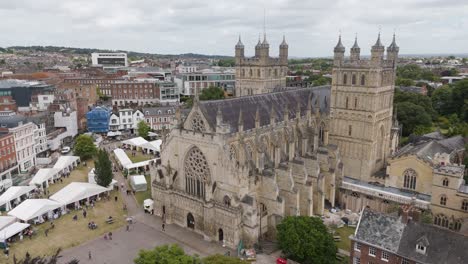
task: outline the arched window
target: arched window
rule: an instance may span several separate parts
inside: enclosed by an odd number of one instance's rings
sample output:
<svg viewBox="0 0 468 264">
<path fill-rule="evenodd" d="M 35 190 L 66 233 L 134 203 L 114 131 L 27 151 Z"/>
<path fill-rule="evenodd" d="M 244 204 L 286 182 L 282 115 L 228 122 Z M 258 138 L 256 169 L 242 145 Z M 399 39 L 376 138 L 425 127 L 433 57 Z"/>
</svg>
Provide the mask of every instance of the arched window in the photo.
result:
<svg viewBox="0 0 468 264">
<path fill-rule="evenodd" d="M 349 125 L 348 132 L 348 136 L 351 136 L 352 134 L 352 127 L 353 126 Z"/>
<path fill-rule="evenodd" d="M 274 76 L 277 77 L 278 75 L 278 71 L 276 68 L 274 71 Z"/>
<path fill-rule="evenodd" d="M 453 222 L 453 230 L 456 231 L 460 231 L 462 225 L 462 221 L 463 220 L 459 219 Z"/>
<path fill-rule="evenodd" d="M 440 198 L 440 205 L 444 205 L 445 207 L 447 200 L 447 199 L 446 195 L 442 195 Z"/>
<path fill-rule="evenodd" d="M 231 207 L 231 198 L 230 200 L 229 196 L 225 195 L 223 199 L 223 201 L 224 205 L 229 207 L 230 205 Z"/>
<path fill-rule="evenodd" d="M 201 198 L 205 199 L 205 184 L 210 181 L 211 176 L 209 166 L 207 161 L 205 157 L 199 148 L 194 147 L 187 153 L 184 164 L 185 176 L 186 184 L 185 189 L 187 194 Z"/>
<path fill-rule="evenodd" d="M 346 99 L 346 109 L 348 109 L 349 98 L 347 96 Z"/>
<path fill-rule="evenodd" d="M 242 69 L 241 73 L 241 77 L 245 77 L 245 69 Z"/>
<path fill-rule="evenodd" d="M 319 144 L 322 145 L 324 144 L 324 127 L 323 122 L 320 126 L 319 131 Z"/>
<path fill-rule="evenodd" d="M 415 190 L 416 188 L 416 183 L 417 173 L 412 169 L 406 169 L 404 173 L 404 188 Z"/>
<path fill-rule="evenodd" d="M 467 201 L 466 199 L 462 201 L 461 209 L 464 211 L 468 211 L 468 199 Z"/>
<path fill-rule="evenodd" d="M 249 74 L 250 73 L 249 77 L 253 77 L 253 72 L 251 68 L 250 70 Z"/>
<path fill-rule="evenodd" d="M 445 186 L 448 186 L 449 184 L 449 180 L 446 178 L 445 178 L 442 183 L 444 187 Z"/>
<path fill-rule="evenodd" d="M 203 120 L 198 112 L 196 112 L 193 116 L 191 122 L 193 131 L 200 132 L 205 132 L 205 125 Z M 162 122 L 161 119 L 160 117 L 160 122 Z"/>
<path fill-rule="evenodd" d="M 354 73 L 352 76 L 352 85 L 355 85 L 356 83 L 356 76 Z"/>
<path fill-rule="evenodd" d="M 449 226 L 449 222 L 448 217 L 442 214 L 438 214 L 434 219 L 434 224 L 443 227 L 448 228 Z"/>
<path fill-rule="evenodd" d="M 363 75 L 365 74 L 361 75 L 361 82 L 360 80 L 361 84 L 362 85 L 364 86 L 365 84 L 365 75 Z"/>
<path fill-rule="evenodd" d="M 346 85 L 347 83 L 347 76 L 346 72 L 343 76 L 343 84 Z"/>
<path fill-rule="evenodd" d="M 257 77 L 261 78 L 259 77 L 261 77 L 261 72 L 259 68 L 257 71 Z"/>
<path fill-rule="evenodd" d="M 358 100 L 356 96 L 355 98 L 354 103 L 354 108 L 357 109 Z"/>
<path fill-rule="evenodd" d="M 268 212 L 266 205 L 264 203 L 260 203 L 260 210 L 261 216 L 265 216 L 269 213 Z"/>
</svg>

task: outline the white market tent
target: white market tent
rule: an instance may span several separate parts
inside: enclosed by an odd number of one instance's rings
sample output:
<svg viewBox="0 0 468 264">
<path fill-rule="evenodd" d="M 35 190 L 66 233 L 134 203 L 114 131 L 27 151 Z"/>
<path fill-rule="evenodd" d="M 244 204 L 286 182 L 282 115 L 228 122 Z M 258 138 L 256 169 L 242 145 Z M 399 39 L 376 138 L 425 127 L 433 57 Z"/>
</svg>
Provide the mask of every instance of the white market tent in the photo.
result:
<svg viewBox="0 0 468 264">
<path fill-rule="evenodd" d="M 58 178 L 58 177 L 60 170 L 56 168 L 43 168 L 38 170 L 38 171 L 32 179 L 28 185 L 33 186 L 40 185 L 42 189 L 48 187 L 48 183 L 52 180 Z"/>
<path fill-rule="evenodd" d="M 61 207 L 61 204 L 55 201 L 47 199 L 29 199 L 24 201 L 19 205 L 9 212 L 8 211 L 8 215 L 13 216 L 21 220 L 26 221 L 32 220 L 45 214 L 48 214 L 50 218 L 52 216 L 51 212 L 57 208 Z"/>
<path fill-rule="evenodd" d="M 96 184 L 83 182 L 72 182 L 50 197 L 50 199 L 64 205 L 72 204 L 80 201 L 100 194 L 109 190 L 104 187 L 100 186 Z"/>
<path fill-rule="evenodd" d="M 147 189 L 147 183 L 145 177 L 146 176 L 140 175 L 130 176 L 130 183 L 134 191 L 146 191 Z"/>
<path fill-rule="evenodd" d="M 151 153 L 155 154 L 156 152 L 160 152 L 160 148 L 163 140 L 159 139 L 144 144 L 143 146 L 142 144 L 142 149 L 149 154 Z"/>
<path fill-rule="evenodd" d="M 12 216 L 0 216 L 0 230 L 1 230 L 7 226 L 15 222 L 16 220 L 16 218 Z"/>
<path fill-rule="evenodd" d="M 67 173 L 71 171 L 73 168 L 77 166 L 80 160 L 81 159 L 77 156 L 60 156 L 59 158 L 53 167 L 53 168 L 58 169 L 63 173 Z"/>
<path fill-rule="evenodd" d="M 124 167 L 129 170 L 132 169 L 148 166 L 150 164 L 150 160 L 146 160 L 148 161 L 143 161 L 135 163 L 132 163 L 125 166 Z"/>
<path fill-rule="evenodd" d="M 132 162 L 128 157 L 125 152 L 125 151 L 119 148 L 115 148 L 117 149 L 114 149 L 114 153 L 120 164 L 124 167 L 130 164 L 132 164 Z"/>
<path fill-rule="evenodd" d="M 5 205 L 5 211 L 9 211 L 13 208 L 15 203 L 17 203 L 21 202 L 21 197 L 25 195 L 28 196 L 37 187 L 33 186 L 13 186 L 9 188 L 0 196 L 0 207 L 4 205 Z"/>
<path fill-rule="evenodd" d="M 130 146 L 133 148 L 131 149 L 137 149 L 143 147 L 144 144 L 148 143 L 148 141 L 141 137 L 137 137 L 135 138 L 129 139 L 122 142 L 123 145 Z"/>
<path fill-rule="evenodd" d="M 107 134 L 107 136 L 111 137 L 115 136 L 119 136 L 123 134 L 119 131 L 109 131 Z"/>
<path fill-rule="evenodd" d="M 0 241 L 4 241 L 13 236 L 19 233 L 30 226 L 30 224 L 16 222 L 6 227 L 2 230 L 0 232 Z"/>
<path fill-rule="evenodd" d="M 88 174 L 88 183 L 95 184 L 97 184 L 95 178 L 95 168 L 92 168 Z M 108 187 L 107 188 L 108 191 L 112 191 L 114 188 L 115 184 L 117 184 L 117 180 L 113 179 L 112 180 Z"/>
</svg>

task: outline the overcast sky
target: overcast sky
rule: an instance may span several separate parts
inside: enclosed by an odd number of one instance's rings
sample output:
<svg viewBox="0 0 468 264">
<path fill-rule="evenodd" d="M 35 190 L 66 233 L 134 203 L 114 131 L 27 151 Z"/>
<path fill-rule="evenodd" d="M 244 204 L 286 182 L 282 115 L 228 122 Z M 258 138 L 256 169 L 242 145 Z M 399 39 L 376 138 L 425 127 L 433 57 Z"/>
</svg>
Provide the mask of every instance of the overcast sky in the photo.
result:
<svg viewBox="0 0 468 264">
<path fill-rule="evenodd" d="M 69 0 L 0 0 L 0 47 L 12 46 L 47 45 L 128 50 L 164 54 L 194 53 L 228 55 L 233 55 L 238 36 L 240 33 L 248 55 L 252 53 L 259 34 L 263 32 L 264 8 L 266 12 L 266 31 L 271 50 L 270 54 L 277 55 L 279 44 L 284 33 L 289 46 L 289 56 L 311 57 L 322 56 L 331 56 L 340 30 L 348 53 L 357 32 L 362 54 L 367 54 L 371 45 L 375 42 L 380 25 L 383 44 L 388 45 L 395 29 L 397 36 L 397 41 L 401 54 L 444 53 L 468 53 L 468 0 L 286 0 L 238 0 L 234 1 L 216 0 Z"/>
</svg>

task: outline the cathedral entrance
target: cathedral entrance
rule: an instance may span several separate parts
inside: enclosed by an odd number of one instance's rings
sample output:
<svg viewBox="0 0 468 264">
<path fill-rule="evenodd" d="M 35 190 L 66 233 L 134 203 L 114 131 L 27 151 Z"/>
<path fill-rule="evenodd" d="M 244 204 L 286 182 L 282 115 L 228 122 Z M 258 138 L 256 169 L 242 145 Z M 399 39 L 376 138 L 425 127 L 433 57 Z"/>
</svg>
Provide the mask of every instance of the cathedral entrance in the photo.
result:
<svg viewBox="0 0 468 264">
<path fill-rule="evenodd" d="M 187 216 L 187 227 L 191 229 L 195 229 L 195 221 L 193 216 L 190 212 Z"/>
<path fill-rule="evenodd" d="M 223 241 L 224 239 L 223 229 L 220 228 L 218 231 L 218 233 L 219 241 Z"/>
</svg>

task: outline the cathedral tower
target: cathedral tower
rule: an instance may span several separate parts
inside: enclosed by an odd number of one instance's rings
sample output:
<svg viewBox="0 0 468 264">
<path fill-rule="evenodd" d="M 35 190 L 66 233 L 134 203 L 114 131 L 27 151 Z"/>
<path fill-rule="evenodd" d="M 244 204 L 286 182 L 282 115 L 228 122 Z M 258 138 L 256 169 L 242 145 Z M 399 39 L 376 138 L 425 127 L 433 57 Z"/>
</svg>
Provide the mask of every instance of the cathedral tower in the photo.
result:
<svg viewBox="0 0 468 264">
<path fill-rule="evenodd" d="M 270 57 L 269 50 L 270 46 L 268 42 L 265 33 L 262 42 L 259 37 L 258 43 L 255 47 L 255 56 L 250 58 L 244 57 L 244 46 L 240 39 L 235 47 L 236 79 L 235 96 L 238 97 L 259 94 L 272 92 L 280 88 L 286 87 L 286 78 L 288 67 L 288 45 L 283 36 L 283 41 L 279 47 L 279 58 Z"/>
<path fill-rule="evenodd" d="M 349 60 L 344 58 L 345 49 L 340 38 L 334 50 L 334 66 L 332 72 L 331 105 L 330 111 L 332 119 L 330 143 L 338 145 L 345 167 L 345 175 L 366 182 L 384 180 L 373 176 L 384 167 L 386 159 L 390 154 L 390 146 L 392 123 L 394 84 L 398 54 L 398 48 L 394 40 L 387 50 L 387 59 L 384 58 L 385 49 L 381 42 L 379 33 L 376 43 L 371 49 L 371 60 L 364 60 L 360 58 L 360 51 L 356 37 Z"/>
</svg>

